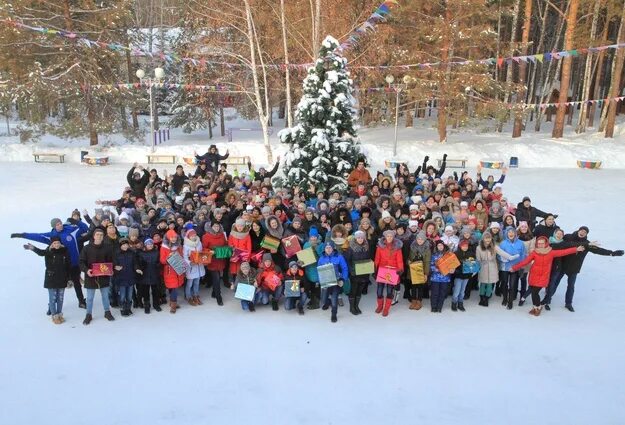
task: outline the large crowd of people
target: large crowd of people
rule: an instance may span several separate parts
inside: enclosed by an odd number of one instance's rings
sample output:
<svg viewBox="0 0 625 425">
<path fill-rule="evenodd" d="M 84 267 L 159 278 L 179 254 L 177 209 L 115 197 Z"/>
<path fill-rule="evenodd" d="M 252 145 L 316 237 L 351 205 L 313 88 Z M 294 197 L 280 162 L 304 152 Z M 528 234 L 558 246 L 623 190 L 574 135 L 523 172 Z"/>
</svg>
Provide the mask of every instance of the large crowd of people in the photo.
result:
<svg viewBox="0 0 625 425">
<path fill-rule="evenodd" d="M 99 290 L 105 319 L 115 320 L 110 307 L 119 307 L 121 316 L 129 316 L 137 309 L 161 311 L 165 303 L 173 315 L 184 301 L 192 308 L 203 304 L 200 287 L 207 286 L 217 306 L 238 296 L 243 311 L 253 312 L 260 306 L 270 305 L 273 311 L 283 307 L 304 316 L 306 310 L 330 310 L 331 322 L 337 322 L 339 309 L 347 300 L 350 314 L 361 315 L 360 300 L 371 288 L 377 300 L 375 312 L 388 317 L 392 306 L 404 299 L 410 310 L 420 310 L 428 298 L 432 313 L 443 312 L 446 298 L 451 296 L 451 311 L 463 312 L 473 290 L 479 293 L 479 306 L 488 307 L 494 294 L 508 310 L 531 299 L 531 314 L 537 316 L 551 304 L 561 279 L 568 278 L 564 305 L 572 313 L 575 283 L 587 253 L 622 257 L 623 250 L 611 251 L 589 241 L 587 225 L 568 233 L 556 225 L 557 215 L 536 208 L 528 195 L 516 204 L 504 195 L 505 169 L 497 180 L 491 175 L 485 177 L 479 167 L 475 176 L 466 171 L 445 176 L 446 155 L 439 170 L 428 164 L 428 156 L 415 171 L 403 164 L 372 176 L 362 158 L 347 179 L 348 189 L 329 193 L 313 188 L 274 188 L 271 179 L 278 169 L 279 159 L 272 170 L 248 168 L 246 172 L 230 174 L 215 145 L 211 145 L 207 153 L 196 157 L 199 165 L 193 174 L 186 174 L 180 164 L 172 175 L 134 164 L 127 174 L 127 186 L 119 199 L 98 201 L 94 214 L 74 209 L 67 220 L 51 219 L 51 230 L 43 233 L 15 233 L 10 236 L 47 244 L 43 249 L 28 243 L 23 247 L 45 258 L 44 286 L 49 293 L 48 313 L 56 325 L 65 322 L 62 309 L 65 288 L 73 286 L 80 307 L 86 309 L 85 326 L 93 321 L 94 297 Z M 232 289 L 227 297 L 222 288 Z"/>
</svg>

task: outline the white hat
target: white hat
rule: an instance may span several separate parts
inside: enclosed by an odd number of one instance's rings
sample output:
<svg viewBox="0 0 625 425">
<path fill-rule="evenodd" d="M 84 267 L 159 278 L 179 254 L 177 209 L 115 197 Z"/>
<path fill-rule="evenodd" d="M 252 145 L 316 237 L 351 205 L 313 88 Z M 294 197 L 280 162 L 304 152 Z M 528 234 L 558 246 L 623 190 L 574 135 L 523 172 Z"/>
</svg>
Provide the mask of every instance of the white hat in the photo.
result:
<svg viewBox="0 0 625 425">
<path fill-rule="evenodd" d="M 422 201 L 422 197 L 418 195 L 415 195 L 411 197 L 412 202 L 415 204 L 417 204 L 421 202 Z"/>
<path fill-rule="evenodd" d="M 491 222 L 490 226 L 488 227 L 492 229 L 496 228 L 500 228 L 499 224 L 496 222 Z"/>
<path fill-rule="evenodd" d="M 449 225 L 448 224 L 445 228 L 445 232 L 450 231 L 455 233 L 453 226 Z"/>
<path fill-rule="evenodd" d="M 391 214 L 387 211 L 385 211 L 387 210 L 383 211 L 381 217 L 382 219 L 391 218 Z"/>
<path fill-rule="evenodd" d="M 420 207 L 416 204 L 411 204 L 409 207 L 410 212 L 411 211 L 420 209 L 418 208 Z"/>
<path fill-rule="evenodd" d="M 419 223 L 418 220 L 409 220 L 408 225 L 408 227 L 418 227 Z"/>
<path fill-rule="evenodd" d="M 468 207 L 468 202 L 464 201 L 461 201 L 460 206 L 461 207 Z"/>
</svg>

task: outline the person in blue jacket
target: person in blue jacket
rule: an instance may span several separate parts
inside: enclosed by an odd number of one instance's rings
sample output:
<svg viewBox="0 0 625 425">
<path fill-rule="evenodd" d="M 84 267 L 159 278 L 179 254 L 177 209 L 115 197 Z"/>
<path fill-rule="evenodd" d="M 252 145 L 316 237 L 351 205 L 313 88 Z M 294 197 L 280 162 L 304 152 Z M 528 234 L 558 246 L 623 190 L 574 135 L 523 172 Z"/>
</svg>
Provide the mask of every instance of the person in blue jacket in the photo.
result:
<svg viewBox="0 0 625 425">
<path fill-rule="evenodd" d="M 58 237 L 69 253 L 71 266 L 70 275 L 70 280 L 75 283 L 73 284 L 80 308 L 86 308 L 86 303 L 80 283 L 79 250 L 79 239 L 85 234 L 89 233 L 89 226 L 81 220 L 77 222 L 77 225 L 65 224 L 58 218 L 53 218 L 50 223 L 53 230 L 43 233 L 16 233 L 10 234 L 11 238 L 21 238 L 50 245 L 50 237 Z"/>
<path fill-rule="evenodd" d="M 506 228 L 504 235 L 504 239 L 499 246 L 502 250 L 511 255 L 517 255 L 517 258 L 509 261 L 502 259 L 500 255 L 497 255 L 502 278 L 501 287 L 503 295 L 502 305 L 507 306 L 508 310 L 512 309 L 514 300 L 515 300 L 520 276 L 519 272 L 514 272 L 511 270 L 514 265 L 524 260 L 527 255 L 525 245 L 522 241 L 518 239 L 516 228 L 511 226 Z"/>
<path fill-rule="evenodd" d="M 334 242 L 325 243 L 323 252 L 318 261 L 317 265 L 322 266 L 328 264 L 332 264 L 334 267 L 338 285 L 330 286 L 327 290 L 327 299 L 323 300 L 323 305 L 322 309 L 327 310 L 328 308 L 328 302 L 331 303 L 331 320 L 333 323 L 337 322 L 338 296 L 341 288 L 349 276 L 349 269 L 344 257 L 335 250 Z"/>
<path fill-rule="evenodd" d="M 143 274 L 143 272 L 139 267 L 137 259 L 137 254 L 129 248 L 129 240 L 126 238 L 121 238 L 119 243 L 120 245 L 119 249 L 114 256 L 114 274 L 119 293 L 119 302 L 121 309 L 121 315 L 126 317 L 132 314 L 131 305 L 132 307 L 132 297 L 133 289 L 137 281 L 137 274 Z"/>
</svg>

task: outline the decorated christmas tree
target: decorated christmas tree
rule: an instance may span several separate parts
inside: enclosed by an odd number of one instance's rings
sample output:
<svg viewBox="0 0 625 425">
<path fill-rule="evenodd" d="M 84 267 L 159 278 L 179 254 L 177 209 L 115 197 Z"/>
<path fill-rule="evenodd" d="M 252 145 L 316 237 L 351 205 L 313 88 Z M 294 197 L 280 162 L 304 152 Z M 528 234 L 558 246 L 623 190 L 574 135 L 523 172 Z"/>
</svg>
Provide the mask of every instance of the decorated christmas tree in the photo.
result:
<svg viewBox="0 0 625 425">
<path fill-rule="evenodd" d="M 298 124 L 279 133 L 280 141 L 289 145 L 290 149 L 285 156 L 283 167 L 284 179 L 281 183 L 286 186 L 298 186 L 306 191 L 312 184 L 317 191 L 324 190 L 344 190 L 347 186 L 346 175 L 353 170 L 358 159 L 362 157 L 361 145 L 357 140 L 357 133 L 353 123 L 354 114 L 352 93 L 353 84 L 346 69 L 347 61 L 337 51 L 339 44 L 337 40 L 329 36 L 322 43 L 319 57 L 314 66 L 310 68 L 303 84 L 303 96 L 297 107 L 296 116 Z"/>
</svg>

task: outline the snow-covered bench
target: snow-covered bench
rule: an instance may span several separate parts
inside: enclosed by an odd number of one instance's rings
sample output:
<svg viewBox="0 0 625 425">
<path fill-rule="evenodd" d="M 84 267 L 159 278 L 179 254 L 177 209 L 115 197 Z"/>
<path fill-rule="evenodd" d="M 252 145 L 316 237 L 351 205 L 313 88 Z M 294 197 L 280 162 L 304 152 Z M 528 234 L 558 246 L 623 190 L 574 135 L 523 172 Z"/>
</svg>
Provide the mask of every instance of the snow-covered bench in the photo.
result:
<svg viewBox="0 0 625 425">
<path fill-rule="evenodd" d="M 447 158 L 446 161 L 446 167 L 449 168 L 466 168 L 466 162 L 469 160 L 465 159 L 453 159 Z M 439 169 L 442 165 L 444 159 L 437 159 Z"/>
<path fill-rule="evenodd" d="M 148 164 L 175 164 L 176 162 L 176 155 L 166 154 L 149 154 L 147 155 L 148 159 Z"/>
<path fill-rule="evenodd" d="M 65 155 L 63 154 L 49 152 L 47 153 L 33 153 L 34 158 L 35 162 L 40 163 L 64 163 Z"/>
</svg>

